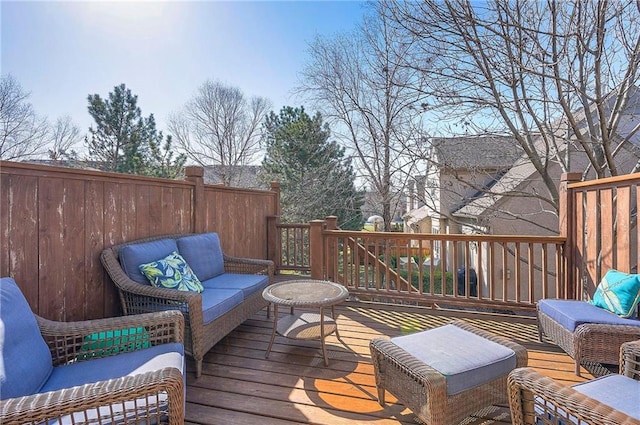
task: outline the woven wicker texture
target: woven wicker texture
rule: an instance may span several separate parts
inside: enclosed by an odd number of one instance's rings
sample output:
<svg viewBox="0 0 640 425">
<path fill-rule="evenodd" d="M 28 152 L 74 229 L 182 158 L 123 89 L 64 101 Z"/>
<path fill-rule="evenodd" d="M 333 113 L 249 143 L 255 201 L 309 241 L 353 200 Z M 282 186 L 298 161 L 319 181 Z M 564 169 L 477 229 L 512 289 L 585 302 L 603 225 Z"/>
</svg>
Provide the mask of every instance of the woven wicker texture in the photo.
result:
<svg viewBox="0 0 640 425">
<path fill-rule="evenodd" d="M 128 423 L 182 424 L 184 419 L 184 387 L 182 374 L 176 368 L 166 368 L 156 371 L 104 381 L 56 391 L 0 401 L 0 423 L 4 425 L 17 424 L 36 424 L 57 420 L 76 424 L 121 423 L 125 417 Z M 141 315 L 75 322 L 55 322 L 36 316 L 42 334 L 51 351 L 54 365 L 58 366 L 72 362 L 89 361 L 97 356 L 108 356 L 170 342 L 183 342 L 184 322 L 181 313 L 173 311 L 167 311 Z M 142 331 L 123 338 L 122 333 L 113 331 L 138 328 Z M 99 336 L 88 343 L 87 337 Z"/>
<path fill-rule="evenodd" d="M 377 338 L 370 343 L 379 403 L 384 407 L 385 401 L 385 391 L 388 391 L 415 414 L 420 420 L 429 425 L 454 425 L 478 410 L 493 404 L 507 403 L 506 375 L 471 389 L 449 396 L 447 393 L 445 377 L 436 370 L 416 358 L 394 344 L 389 339 Z M 474 327 L 462 320 L 456 320 L 451 323 L 463 329 L 510 348 L 516 353 L 516 367 L 527 366 L 527 352 L 524 347 L 507 339 Z M 464 353 L 452 353 L 452 355 L 464 355 Z"/>
<path fill-rule="evenodd" d="M 565 386 L 529 367 L 516 369 L 510 373 L 508 380 L 509 400 L 513 425 L 542 425 L 563 423 L 567 425 L 623 425 L 640 425 L 640 418 L 632 418 L 577 391 L 570 387 Z M 623 343 L 620 353 L 621 374 L 640 381 L 640 341 Z M 615 387 L 610 389 L 615 392 Z"/>
<path fill-rule="evenodd" d="M 139 284 L 128 277 L 120 265 L 118 253 L 126 245 L 141 243 L 167 238 L 178 238 L 186 235 L 168 235 L 151 237 L 113 246 L 104 250 L 101 255 L 103 265 L 118 290 L 124 315 L 137 314 L 162 310 L 181 310 L 185 319 L 185 352 L 194 359 L 196 364 L 196 377 L 201 377 L 203 357 L 213 346 L 252 315 L 268 305 L 260 292 L 253 294 L 242 303 L 220 317 L 207 324 L 203 323 L 202 300 L 200 293 L 174 290 Z M 271 283 L 274 273 L 273 261 L 233 257 L 224 255 L 224 269 L 226 273 L 247 274 L 267 274 Z"/>
<path fill-rule="evenodd" d="M 588 362 L 595 362 L 614 365 L 618 364 L 620 348 L 623 343 L 640 339 L 640 326 L 611 325 L 601 324 L 580 324 L 573 333 L 539 310 L 538 309 L 537 315 L 538 321 L 538 329 L 540 341 L 546 336 L 561 348 L 575 360 L 575 373 L 580 377 L 580 364 Z"/>
</svg>

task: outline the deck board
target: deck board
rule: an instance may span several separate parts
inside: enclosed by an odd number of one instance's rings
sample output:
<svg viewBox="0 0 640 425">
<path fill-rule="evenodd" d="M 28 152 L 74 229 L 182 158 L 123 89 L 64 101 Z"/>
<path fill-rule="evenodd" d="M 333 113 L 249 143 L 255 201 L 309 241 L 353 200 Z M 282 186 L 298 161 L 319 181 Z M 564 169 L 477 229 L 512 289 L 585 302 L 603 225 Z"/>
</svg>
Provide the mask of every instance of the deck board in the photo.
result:
<svg viewBox="0 0 640 425">
<path fill-rule="evenodd" d="M 509 316 L 432 310 L 421 308 L 354 302 L 345 302 L 336 308 L 340 339 L 333 335 L 326 338 L 330 366 L 324 367 L 319 341 L 296 341 L 277 336 L 268 360 L 264 358 L 272 330 L 272 318 L 267 319 L 266 310 L 259 312 L 240 326 L 219 343 L 205 356 L 202 377 L 195 379 L 193 362 L 188 362 L 186 423 L 192 425 L 237 424 L 241 425 L 266 424 L 280 425 L 303 424 L 334 425 L 375 424 L 415 424 L 420 422 L 391 395 L 387 393 L 387 404 L 384 408 L 378 404 L 372 366 L 370 361 L 369 342 L 372 338 L 383 336 L 392 337 L 445 324 L 456 318 L 461 318 L 478 327 L 512 339 L 526 347 L 529 354 L 529 365 L 568 385 L 591 378 L 590 373 L 584 369 L 582 378 L 573 374 L 574 361 L 555 345 L 539 342 L 534 318 L 518 318 Z M 508 406 L 492 406 L 475 414 L 466 421 L 467 425 L 511 424 Z"/>
</svg>

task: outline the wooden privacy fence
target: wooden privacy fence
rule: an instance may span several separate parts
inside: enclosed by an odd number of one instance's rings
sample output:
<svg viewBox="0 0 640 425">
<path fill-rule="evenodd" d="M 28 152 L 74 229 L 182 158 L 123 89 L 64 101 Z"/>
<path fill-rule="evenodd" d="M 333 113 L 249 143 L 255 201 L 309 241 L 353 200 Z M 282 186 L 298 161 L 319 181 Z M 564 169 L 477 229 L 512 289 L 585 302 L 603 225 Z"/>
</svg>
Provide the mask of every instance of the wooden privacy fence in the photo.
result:
<svg viewBox="0 0 640 425">
<path fill-rule="evenodd" d="M 565 204 L 561 209 L 561 231 L 567 235 L 567 259 L 569 266 L 567 280 L 576 284 L 567 286 L 570 292 L 567 297 L 580 299 L 592 295 L 597 285 L 608 270 L 613 268 L 627 273 L 637 273 L 640 256 L 638 249 L 639 229 L 637 220 L 640 201 L 638 194 L 640 182 L 640 173 L 577 183 L 581 175 L 571 174 L 567 179 L 568 183 L 564 189 L 565 195 L 563 199 Z"/>
<path fill-rule="evenodd" d="M 98 256 L 104 248 L 119 243 L 155 235 L 214 231 L 219 233 L 224 253 L 236 256 L 267 259 L 267 217 L 279 214 L 279 186 L 274 184 L 271 191 L 251 190 L 204 184 L 202 167 L 187 167 L 185 181 L 171 180 L 85 170 L 0 161 L 0 276 L 13 276 L 35 312 L 43 317 L 56 320 L 81 320 L 119 315 L 119 306 L 115 289 L 103 270 Z"/>
</svg>

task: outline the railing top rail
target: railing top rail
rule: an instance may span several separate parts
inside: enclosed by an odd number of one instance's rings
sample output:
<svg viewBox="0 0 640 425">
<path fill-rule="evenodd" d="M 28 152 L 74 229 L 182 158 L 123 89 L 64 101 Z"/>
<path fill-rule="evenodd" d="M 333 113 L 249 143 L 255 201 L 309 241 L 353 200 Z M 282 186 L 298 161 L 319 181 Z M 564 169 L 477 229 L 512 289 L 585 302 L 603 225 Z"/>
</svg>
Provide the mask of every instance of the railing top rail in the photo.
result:
<svg viewBox="0 0 640 425">
<path fill-rule="evenodd" d="M 587 188 L 606 187 L 622 186 L 640 182 L 640 173 L 635 173 L 631 174 L 628 174 L 605 178 L 594 180 L 590 180 L 567 184 L 569 189 Z"/>
<path fill-rule="evenodd" d="M 442 240 L 453 241 L 476 241 L 478 240 L 500 242 L 522 242 L 526 243 L 530 242 L 562 244 L 566 241 L 566 237 L 560 236 L 545 236 L 523 235 L 486 235 L 438 234 L 387 232 L 369 232 L 355 231 L 333 230 L 324 230 L 323 233 L 328 236 L 357 237 L 366 237 L 372 239 L 387 239 L 410 240 L 431 240 L 438 241 Z"/>
</svg>

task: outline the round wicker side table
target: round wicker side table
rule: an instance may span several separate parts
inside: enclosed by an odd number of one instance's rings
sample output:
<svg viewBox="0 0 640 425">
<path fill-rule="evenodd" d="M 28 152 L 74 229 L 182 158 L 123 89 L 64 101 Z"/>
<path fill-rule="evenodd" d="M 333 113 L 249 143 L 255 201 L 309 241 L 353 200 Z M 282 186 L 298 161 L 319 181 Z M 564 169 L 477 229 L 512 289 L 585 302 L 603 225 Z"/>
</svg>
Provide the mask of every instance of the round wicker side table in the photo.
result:
<svg viewBox="0 0 640 425">
<path fill-rule="evenodd" d="M 265 357 L 269 357 L 276 334 L 293 339 L 320 339 L 325 366 L 328 366 L 328 359 L 325 344 L 325 337 L 335 332 L 339 340 L 339 335 L 335 318 L 334 306 L 348 297 L 348 292 L 345 287 L 336 283 L 327 281 L 307 279 L 303 279 L 273 284 L 263 290 L 263 298 L 274 305 L 274 322 L 272 336 Z M 287 306 L 291 308 L 290 315 L 279 318 L 278 311 L 278 306 Z M 319 307 L 319 313 L 306 311 L 300 312 L 294 312 L 294 307 L 309 308 Z M 331 307 L 331 316 L 325 315 L 323 310 L 327 307 Z"/>
</svg>

